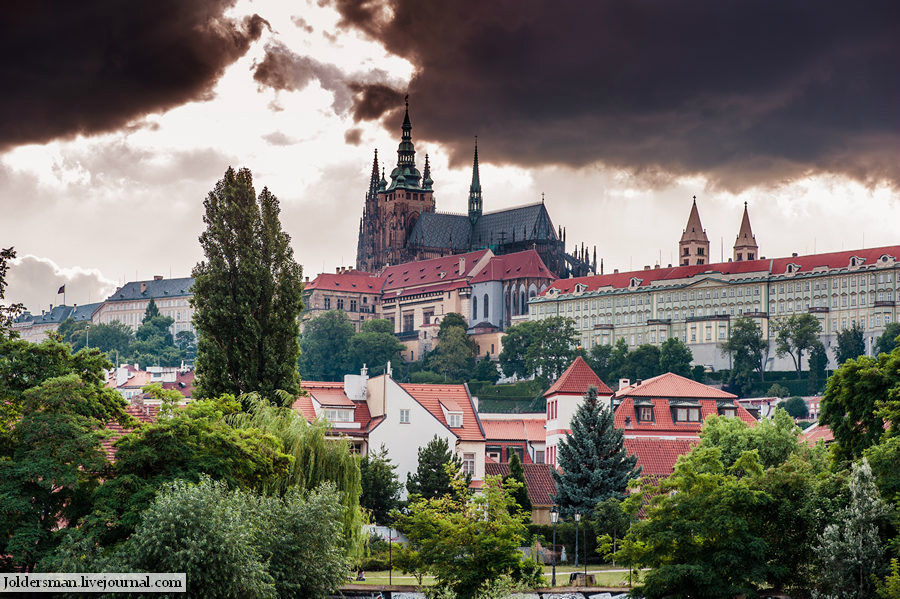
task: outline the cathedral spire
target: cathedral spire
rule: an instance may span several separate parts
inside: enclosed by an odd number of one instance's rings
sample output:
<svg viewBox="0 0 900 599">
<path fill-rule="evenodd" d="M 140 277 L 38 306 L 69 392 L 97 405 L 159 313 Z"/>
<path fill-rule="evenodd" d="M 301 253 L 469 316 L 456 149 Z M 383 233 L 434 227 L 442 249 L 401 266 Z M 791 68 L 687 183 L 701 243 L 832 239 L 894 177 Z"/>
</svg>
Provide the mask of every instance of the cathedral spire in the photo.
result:
<svg viewBox="0 0 900 599">
<path fill-rule="evenodd" d="M 371 175 L 370 177 L 370 181 L 369 194 L 373 199 L 378 190 L 379 176 L 378 153 L 377 149 L 375 149 Z"/>
<path fill-rule="evenodd" d="M 758 258 L 758 247 L 750 224 L 747 203 L 745 201 L 743 214 L 738 234 L 733 249 L 733 261 L 754 260 Z"/>
<path fill-rule="evenodd" d="M 431 177 L 431 172 L 430 165 L 429 156 L 426 152 L 425 162 L 422 185 L 423 189 L 430 190 L 432 189 L 433 181 Z"/>
<path fill-rule="evenodd" d="M 470 220 L 474 223 L 482 215 L 482 191 L 480 181 L 478 157 L 477 136 L 475 138 L 475 144 L 473 164 L 472 179 L 469 192 L 468 212 Z"/>
<path fill-rule="evenodd" d="M 397 166 L 391 173 L 391 182 L 389 189 L 401 188 L 406 189 L 419 189 L 421 175 L 415 166 L 415 151 L 411 136 L 411 121 L 409 115 L 408 94 L 405 99 L 405 113 L 402 125 L 402 136 L 397 152 L 398 157 Z"/>
</svg>

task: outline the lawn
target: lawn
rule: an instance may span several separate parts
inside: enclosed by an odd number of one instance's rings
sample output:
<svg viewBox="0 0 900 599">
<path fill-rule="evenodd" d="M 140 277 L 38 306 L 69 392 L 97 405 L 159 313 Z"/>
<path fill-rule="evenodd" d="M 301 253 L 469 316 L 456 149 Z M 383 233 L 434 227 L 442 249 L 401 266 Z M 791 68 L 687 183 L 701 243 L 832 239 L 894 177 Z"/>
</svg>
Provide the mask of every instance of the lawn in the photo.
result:
<svg viewBox="0 0 900 599">
<path fill-rule="evenodd" d="M 594 575 L 598 586 L 607 587 L 627 587 L 628 581 L 628 573 L 622 569 L 609 566 L 588 565 L 588 573 Z M 559 565 L 557 569 L 557 586 L 568 586 L 570 572 L 584 572 L 583 567 L 576 568 L 570 565 Z M 357 584 L 364 584 L 385 585 L 389 584 L 389 575 L 387 571 L 366 572 L 366 580 Z M 416 579 L 412 576 L 403 574 L 395 570 L 391 577 L 392 584 L 407 585 L 418 585 Z M 544 571 L 547 587 L 551 584 L 552 566 L 544 566 Z M 429 585 L 434 583 L 433 577 L 427 575 L 423 580 L 423 584 Z"/>
</svg>

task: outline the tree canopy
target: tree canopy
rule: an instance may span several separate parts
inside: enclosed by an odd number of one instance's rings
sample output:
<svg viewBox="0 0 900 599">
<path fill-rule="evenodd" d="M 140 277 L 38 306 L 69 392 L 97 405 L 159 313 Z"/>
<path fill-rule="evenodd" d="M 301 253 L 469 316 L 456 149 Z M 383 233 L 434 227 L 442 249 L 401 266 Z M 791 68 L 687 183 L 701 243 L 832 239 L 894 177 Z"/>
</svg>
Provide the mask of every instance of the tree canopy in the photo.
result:
<svg viewBox="0 0 900 599">
<path fill-rule="evenodd" d="M 660 347 L 659 363 L 660 373 L 670 372 L 685 377 L 690 377 L 691 373 L 691 363 L 693 359 L 693 355 L 690 349 L 679 339 L 672 337 L 662 343 Z"/>
<path fill-rule="evenodd" d="M 452 492 L 453 472 L 459 472 L 461 465 L 461 460 L 451 451 L 447 440 L 435 435 L 431 441 L 418 449 L 418 461 L 416 473 L 407 473 L 406 489 L 409 495 L 430 499 L 437 498 Z"/>
<path fill-rule="evenodd" d="M 370 511 L 374 522 L 384 524 L 388 522 L 390 513 L 400 505 L 400 493 L 402 486 L 398 479 L 396 472 L 396 466 L 388 456 L 386 447 L 382 446 L 380 450 L 362 457 L 360 463 L 361 485 L 360 505 Z"/>
<path fill-rule="evenodd" d="M 808 417 L 808 406 L 802 397 L 794 396 L 781 403 L 781 407 L 793 418 L 798 419 L 804 419 Z"/>
<path fill-rule="evenodd" d="M 781 318 L 775 321 L 776 345 L 776 352 L 778 356 L 788 355 L 792 358 L 799 380 L 802 369 L 802 362 L 804 353 L 813 348 L 822 329 L 819 320 L 811 314 L 796 314 L 785 318 Z"/>
<path fill-rule="evenodd" d="M 900 322 L 891 322 L 886 325 L 884 331 L 875 342 L 874 352 L 876 356 L 880 353 L 889 353 L 900 344 Z"/>
<path fill-rule="evenodd" d="M 334 381 L 343 380 L 343 376 L 348 373 L 350 365 L 350 341 L 354 334 L 354 327 L 343 310 L 330 310 L 320 314 L 306 322 L 301 339 L 301 351 L 299 361 L 300 374 L 304 379 Z"/>
<path fill-rule="evenodd" d="M 503 349 L 499 355 L 499 363 L 505 375 L 523 378 L 539 375 L 548 380 L 555 380 L 569 365 L 578 353 L 578 336 L 573 320 L 561 317 L 551 317 L 537 321 L 526 321 L 509 327 L 502 340 Z"/>
<path fill-rule="evenodd" d="M 14 318 L 24 310 L 24 305 L 20 303 L 9 305 L 0 304 L 0 336 L 8 335 L 8 330 Z M 15 259 L 16 255 L 14 248 L 10 248 L 0 249 L 0 300 L 4 299 L 6 287 L 6 276 L 11 262 Z"/>
<path fill-rule="evenodd" d="M 509 459 L 509 474 L 503 478 L 504 482 L 511 479 L 517 482 L 518 486 L 512 488 L 511 493 L 516 504 L 520 509 L 529 514 L 531 513 L 533 507 L 528 493 L 524 469 L 523 465 L 516 452 L 513 452 Z"/>
<path fill-rule="evenodd" d="M 745 316 L 741 316 L 731 322 L 729 329 L 729 339 L 720 345 L 721 351 L 731 357 L 731 366 L 728 384 L 729 388 L 737 394 L 744 395 L 749 388 L 752 372 L 758 372 L 762 381 L 764 374 L 764 364 L 768 348 L 768 342 L 763 336 L 761 327 L 756 320 Z"/>
<path fill-rule="evenodd" d="M 838 331 L 837 336 L 837 347 L 835 353 L 836 360 L 839 366 L 850 359 L 865 355 L 865 344 L 863 328 L 855 321 L 851 327 Z"/>
<path fill-rule="evenodd" d="M 281 389 L 295 395 L 299 390 L 299 378 L 297 373 L 299 318 L 302 307 L 302 269 L 294 259 L 289 236 L 281 229 L 279 201 L 266 187 L 256 197 L 250 170 L 229 168 L 204 201 L 206 227 L 199 239 L 205 258 L 193 268 L 194 283 L 193 289 L 194 324 L 199 336 L 196 369 L 198 377 L 196 396 L 206 398 L 228 393 L 239 395 L 257 391 L 270 400 Z"/>
</svg>

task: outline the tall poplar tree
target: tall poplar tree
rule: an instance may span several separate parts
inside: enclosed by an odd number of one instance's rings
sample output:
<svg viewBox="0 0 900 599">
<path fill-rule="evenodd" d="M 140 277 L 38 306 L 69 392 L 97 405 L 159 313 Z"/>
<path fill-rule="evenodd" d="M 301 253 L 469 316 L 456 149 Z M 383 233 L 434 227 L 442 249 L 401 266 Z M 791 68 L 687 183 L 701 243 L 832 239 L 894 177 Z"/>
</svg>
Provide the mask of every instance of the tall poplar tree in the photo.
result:
<svg viewBox="0 0 900 599">
<path fill-rule="evenodd" d="M 637 457 L 627 455 L 624 446 L 624 433 L 615 428 L 612 413 L 597 400 L 597 388 L 591 387 L 572 420 L 571 431 L 558 445 L 559 469 L 551 471 L 557 488 L 554 499 L 562 512 L 569 515 L 579 512 L 585 515 L 591 514 L 596 505 L 609 497 L 624 498 L 628 481 L 640 475 L 640 469 L 635 468 Z"/>
<path fill-rule="evenodd" d="M 204 201 L 206 229 L 199 238 L 206 258 L 193 268 L 194 283 L 192 304 L 195 309 L 193 320 L 198 336 L 196 369 L 198 374 L 197 395 L 203 399 L 226 393 L 242 394 L 256 392 L 272 401 L 276 401 L 276 390 L 283 390 L 295 395 L 299 388 L 299 379 L 296 367 L 299 353 L 299 315 L 302 309 L 302 269 L 294 260 L 289 237 L 281 228 L 278 199 L 265 188 L 256 198 L 250 169 L 229 169 Z"/>
</svg>

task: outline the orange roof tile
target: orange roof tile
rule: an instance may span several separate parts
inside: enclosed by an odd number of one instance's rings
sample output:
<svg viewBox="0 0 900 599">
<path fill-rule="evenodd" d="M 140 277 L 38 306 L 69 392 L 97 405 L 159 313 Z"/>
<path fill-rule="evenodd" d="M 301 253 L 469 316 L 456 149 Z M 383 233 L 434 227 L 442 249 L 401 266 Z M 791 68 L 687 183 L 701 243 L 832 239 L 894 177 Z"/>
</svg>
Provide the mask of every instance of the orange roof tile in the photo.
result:
<svg viewBox="0 0 900 599">
<path fill-rule="evenodd" d="M 298 396 L 292 405 L 292 409 L 303 415 L 310 422 L 314 421 L 317 417 L 315 411 L 312 400 L 309 396 Z"/>
<path fill-rule="evenodd" d="M 699 438 L 693 439 L 669 439 L 648 437 L 646 438 L 626 438 L 624 442 L 625 448 L 629 455 L 634 455 L 638 457 L 637 466 L 641 467 L 641 476 L 664 477 L 671 475 L 678 457 L 687 453 L 700 442 Z"/>
<path fill-rule="evenodd" d="M 384 282 L 383 278 L 367 273 L 353 270 L 342 273 L 321 273 L 311 282 L 304 285 L 304 290 L 324 290 L 366 293 L 380 293 Z"/>
<path fill-rule="evenodd" d="M 115 421 L 111 421 L 106 424 L 106 428 L 112 432 L 111 436 L 101 441 L 102 446 L 108 460 L 114 461 L 116 450 L 114 446 L 115 442 L 121 437 L 131 432 L 134 429 L 123 427 Z M 139 421 L 140 424 L 150 423 L 155 421 L 159 411 L 159 406 L 155 405 L 142 405 L 130 404 L 124 409 L 127 413 Z"/>
<path fill-rule="evenodd" d="M 736 399 L 736 395 L 709 386 L 673 373 L 666 373 L 643 381 L 639 384 L 635 383 L 615 393 L 615 397 L 619 398 L 628 396 L 633 397 L 689 398 L 694 399 L 704 398 L 717 399 Z"/>
<path fill-rule="evenodd" d="M 706 418 L 714 414 L 718 414 L 718 401 L 711 399 L 699 399 L 692 403 L 700 406 L 700 421 L 680 422 L 673 421 L 670 401 L 665 398 L 655 397 L 650 400 L 653 408 L 653 421 L 639 421 L 636 417 L 635 399 L 627 395 L 615 409 L 614 418 L 615 426 L 620 429 L 624 429 L 626 437 L 636 434 L 649 436 L 660 435 L 665 436 L 674 435 L 694 436 L 698 435 Z M 733 400 L 728 404 L 736 408 L 736 416 L 746 423 L 752 425 L 757 422 L 750 413 Z"/>
<path fill-rule="evenodd" d="M 523 465 L 528 494 L 532 504 L 540 507 L 553 505 L 553 497 L 556 493 L 556 488 L 549 464 L 536 464 L 524 463 Z M 486 461 L 485 466 L 485 474 L 495 476 L 505 476 L 509 474 L 509 463 L 498 464 Z"/>
<path fill-rule="evenodd" d="M 354 407 L 354 402 L 344 393 L 343 385 L 338 389 L 328 389 L 324 388 L 314 389 L 308 389 L 309 393 L 321 406 L 336 407 Z"/>
<path fill-rule="evenodd" d="M 384 292 L 409 287 L 417 287 L 435 284 L 443 284 L 460 279 L 465 279 L 467 275 L 489 250 L 478 250 L 478 251 L 406 263 L 388 267 L 381 273 L 385 281 L 384 286 Z M 460 260 L 464 260 L 464 269 L 461 274 L 459 271 Z"/>
<path fill-rule="evenodd" d="M 464 385 L 410 384 L 399 384 L 404 390 L 460 439 L 465 441 L 472 440 L 485 440 L 485 434 L 466 388 Z M 450 400 L 459 406 L 463 414 L 463 426 L 459 428 L 449 428 L 440 405 L 441 400 Z"/>
<path fill-rule="evenodd" d="M 826 445 L 834 441 L 833 431 L 827 426 L 816 423 L 805 429 L 801 434 L 802 440 L 807 444 L 811 446 L 815 445 L 821 439 Z"/>
<path fill-rule="evenodd" d="M 530 418 L 502 419 L 492 419 L 488 416 L 480 415 L 481 420 L 487 440 L 518 440 L 534 442 L 545 442 L 545 416 Z"/>
<path fill-rule="evenodd" d="M 567 394 L 584 395 L 591 386 L 596 387 L 599 395 L 611 395 L 612 391 L 596 374 L 582 357 L 578 356 L 571 364 L 544 394 L 545 398 L 555 394 Z"/>
<path fill-rule="evenodd" d="M 489 281 L 497 281 L 521 278 L 544 278 L 556 280 L 556 278 L 546 266 L 536 251 L 534 249 L 492 257 L 487 264 L 474 275 L 470 282 L 475 283 Z"/>
</svg>

